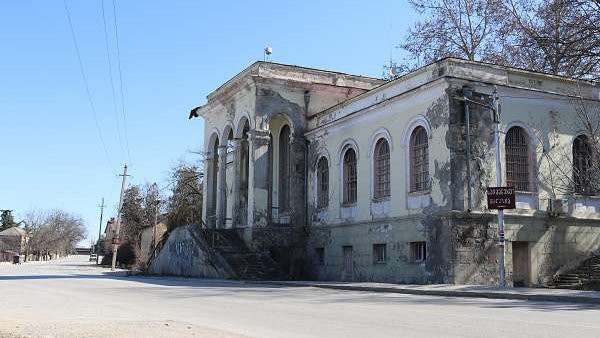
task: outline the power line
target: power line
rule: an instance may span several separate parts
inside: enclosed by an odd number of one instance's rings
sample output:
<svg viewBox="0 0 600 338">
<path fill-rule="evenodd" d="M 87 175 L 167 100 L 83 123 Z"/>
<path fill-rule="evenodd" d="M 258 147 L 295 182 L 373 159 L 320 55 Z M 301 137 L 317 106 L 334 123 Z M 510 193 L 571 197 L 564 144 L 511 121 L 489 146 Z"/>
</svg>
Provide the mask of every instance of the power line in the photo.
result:
<svg viewBox="0 0 600 338">
<path fill-rule="evenodd" d="M 127 121 L 125 109 L 123 85 L 121 66 L 119 42 L 118 31 L 117 16 L 115 0 L 113 0 L 113 9 L 115 34 L 117 57 L 117 61 L 119 77 L 120 86 L 121 104 L 123 118 L 124 128 L 124 134 L 126 143 L 126 147 L 129 161 L 131 164 L 131 157 L 129 147 L 128 135 L 127 126 Z"/>
<path fill-rule="evenodd" d="M 80 72 L 84 83 L 85 89 L 90 106 L 97 131 L 102 144 L 103 149 L 107 160 L 110 166 L 112 167 L 112 163 L 110 159 L 102 133 L 97 117 L 95 106 L 93 102 L 89 86 L 82 61 L 79 47 L 77 41 L 69 9 L 66 0 L 63 0 L 64 6 L 66 13 L 72 38 L 75 48 L 79 66 Z"/>
<path fill-rule="evenodd" d="M 102 15 L 103 25 L 104 29 L 105 45 L 106 52 L 108 64 L 109 75 L 111 87 L 113 106 L 113 110 L 115 118 L 117 130 L 118 137 L 121 150 L 123 150 L 123 143 L 120 129 L 120 125 L 117 107 L 115 89 L 113 77 L 112 63 L 110 54 L 109 49 L 109 43 L 105 11 L 104 4 L 104 0 L 101 1 Z"/>
</svg>

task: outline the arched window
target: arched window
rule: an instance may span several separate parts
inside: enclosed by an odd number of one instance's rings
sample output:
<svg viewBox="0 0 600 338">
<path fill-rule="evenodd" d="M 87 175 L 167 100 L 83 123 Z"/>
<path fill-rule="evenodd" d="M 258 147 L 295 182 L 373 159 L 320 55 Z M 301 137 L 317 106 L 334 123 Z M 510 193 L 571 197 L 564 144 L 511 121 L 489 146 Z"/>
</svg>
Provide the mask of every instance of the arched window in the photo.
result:
<svg viewBox="0 0 600 338">
<path fill-rule="evenodd" d="M 357 160 L 355 150 L 351 148 L 346 150 L 343 160 L 343 204 L 352 204 L 356 203 L 357 199 Z"/>
<path fill-rule="evenodd" d="M 592 153 L 588 138 L 585 135 L 581 135 L 576 137 L 573 144 L 573 177 L 575 188 L 575 192 L 583 194 L 592 194 L 591 179 L 591 161 Z"/>
<path fill-rule="evenodd" d="M 390 197 L 390 150 L 389 145 L 386 139 L 380 138 L 375 145 L 374 156 L 374 195 L 375 199 L 380 199 Z"/>
<path fill-rule="evenodd" d="M 506 174 L 507 186 L 514 187 L 516 191 L 530 191 L 530 171 L 529 160 L 530 156 L 529 151 L 529 145 L 528 136 L 524 129 L 520 127 L 512 127 L 507 132 L 505 141 L 506 161 Z"/>
<path fill-rule="evenodd" d="M 328 206 L 329 198 L 329 170 L 328 161 L 325 157 L 321 157 L 318 162 L 317 167 L 317 208 L 325 208 Z"/>
<path fill-rule="evenodd" d="M 429 173 L 428 136 L 425 128 L 418 126 L 413 131 L 410 138 L 410 162 L 411 170 L 410 174 L 411 186 L 411 192 L 415 192 L 428 190 L 430 182 Z"/>
<path fill-rule="evenodd" d="M 286 124 L 281 130 L 279 137 L 279 204 L 280 212 L 286 212 L 290 210 L 290 188 L 291 184 L 290 159 L 290 128 Z"/>
</svg>

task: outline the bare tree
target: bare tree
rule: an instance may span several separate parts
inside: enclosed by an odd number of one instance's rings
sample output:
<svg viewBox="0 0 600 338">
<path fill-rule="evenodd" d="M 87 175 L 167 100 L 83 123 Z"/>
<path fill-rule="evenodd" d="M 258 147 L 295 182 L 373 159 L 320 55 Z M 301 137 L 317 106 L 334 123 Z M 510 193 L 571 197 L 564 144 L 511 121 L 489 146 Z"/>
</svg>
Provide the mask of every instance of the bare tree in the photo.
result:
<svg viewBox="0 0 600 338">
<path fill-rule="evenodd" d="M 518 67 L 558 75 L 590 80 L 600 80 L 600 0 L 409 0 L 412 6 L 423 18 L 410 28 L 404 42 L 398 46 L 408 52 L 408 58 L 399 67 L 401 71 L 408 71 L 441 58 L 450 56 L 477 61 L 482 61 Z"/>
<path fill-rule="evenodd" d="M 25 229 L 28 233 L 29 239 L 27 243 L 27 251 L 31 254 L 35 255 L 38 259 L 47 259 L 57 255 L 66 255 L 73 252 L 78 242 L 85 238 L 86 232 L 84 222 L 80 217 L 58 209 L 48 211 L 39 211 L 34 210 L 27 213 L 25 217 Z"/>
<path fill-rule="evenodd" d="M 596 80 L 600 78 L 600 0 L 507 0 L 502 7 L 503 18 L 501 31 L 502 45 L 501 54 L 496 55 L 494 61 L 501 63 L 552 74 L 561 75 L 582 79 Z"/>
<path fill-rule="evenodd" d="M 600 103 L 595 100 L 586 99 L 579 95 L 574 95 L 569 101 L 573 111 L 573 118 L 568 119 L 560 118 L 560 111 L 551 111 L 548 119 L 544 121 L 531 122 L 537 141 L 540 146 L 538 150 L 541 158 L 539 181 L 551 194 L 551 198 L 582 195 L 597 195 L 600 191 Z M 575 136 L 572 141 L 560 136 L 561 133 Z"/>
<path fill-rule="evenodd" d="M 168 222 L 170 227 L 174 227 L 189 224 L 199 224 L 202 219 L 202 209 L 203 193 L 202 186 L 203 172 L 201 163 L 193 163 L 181 161 L 172 168 L 170 180 L 172 185 L 171 194 L 168 200 Z M 201 152 L 195 152 L 194 154 L 202 156 Z"/>
<path fill-rule="evenodd" d="M 405 41 L 398 46 L 408 52 L 410 61 L 404 62 L 404 70 L 411 70 L 422 65 L 435 61 L 441 58 L 450 56 L 472 60 L 487 60 L 491 55 L 495 55 L 497 32 L 500 27 L 497 15 L 500 4 L 494 0 L 408 0 L 414 9 L 424 18 L 416 23 L 409 31 Z"/>
</svg>

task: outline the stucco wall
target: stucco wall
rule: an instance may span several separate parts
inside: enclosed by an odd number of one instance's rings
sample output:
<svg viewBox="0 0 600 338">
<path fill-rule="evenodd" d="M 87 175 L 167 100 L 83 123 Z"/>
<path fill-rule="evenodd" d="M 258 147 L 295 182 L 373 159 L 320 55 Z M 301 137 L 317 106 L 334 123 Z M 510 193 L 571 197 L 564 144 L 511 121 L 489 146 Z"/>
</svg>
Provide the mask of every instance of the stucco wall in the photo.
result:
<svg viewBox="0 0 600 338">
<path fill-rule="evenodd" d="M 190 226 L 176 228 L 171 232 L 167 241 L 157 257 L 153 259 L 148 269 L 150 274 L 166 275 L 189 276 L 207 278 L 229 278 L 233 276 L 227 264 L 218 257 L 212 255 L 208 249 L 208 245 L 198 236 L 196 236 Z"/>
</svg>

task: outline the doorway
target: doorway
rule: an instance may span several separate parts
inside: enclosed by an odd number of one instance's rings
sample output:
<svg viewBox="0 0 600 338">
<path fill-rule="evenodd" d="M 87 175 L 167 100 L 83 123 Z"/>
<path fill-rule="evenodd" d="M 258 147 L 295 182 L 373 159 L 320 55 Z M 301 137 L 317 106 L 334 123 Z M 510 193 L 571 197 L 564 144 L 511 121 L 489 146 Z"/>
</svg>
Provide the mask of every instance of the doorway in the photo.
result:
<svg viewBox="0 0 600 338">
<path fill-rule="evenodd" d="M 344 258 L 343 269 L 344 279 L 352 279 L 353 271 L 353 247 L 351 246 L 343 246 L 343 260 Z"/>
<path fill-rule="evenodd" d="M 530 257 L 529 242 L 513 242 L 512 245 L 513 271 L 513 287 L 525 287 L 529 285 L 530 279 Z"/>
</svg>

